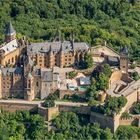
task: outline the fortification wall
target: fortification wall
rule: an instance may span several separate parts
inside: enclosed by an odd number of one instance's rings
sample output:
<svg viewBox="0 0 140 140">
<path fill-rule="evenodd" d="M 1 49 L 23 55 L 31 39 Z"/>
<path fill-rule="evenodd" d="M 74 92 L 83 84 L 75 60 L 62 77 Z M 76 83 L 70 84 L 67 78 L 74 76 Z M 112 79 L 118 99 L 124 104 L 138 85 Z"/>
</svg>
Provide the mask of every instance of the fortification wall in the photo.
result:
<svg viewBox="0 0 140 140">
<path fill-rule="evenodd" d="M 132 93 L 126 96 L 127 100 L 126 108 L 127 110 L 131 107 L 133 103 L 137 101 L 138 97 L 137 90 Z"/>
<path fill-rule="evenodd" d="M 23 104 L 17 103 L 2 103 L 4 102 L 0 103 L 0 109 L 5 111 L 14 112 L 18 110 L 25 110 L 34 112 L 35 111 L 38 109 L 38 105 L 36 104 L 25 104 L 21 103 Z"/>
<path fill-rule="evenodd" d="M 114 131 L 114 121 L 113 117 L 110 117 L 99 113 L 93 112 L 91 112 L 90 118 L 90 122 L 93 123 L 97 122 L 98 123 L 100 124 L 101 128 L 103 128 L 103 129 L 108 127 L 109 128 L 110 128 L 113 133 Z"/>
<path fill-rule="evenodd" d="M 53 119 L 53 118 L 59 114 L 59 108 L 57 107 L 46 108 L 39 106 L 38 109 L 38 113 L 45 118 L 45 120 L 49 121 Z"/>
<path fill-rule="evenodd" d="M 110 79 L 109 82 L 111 84 L 115 82 L 120 80 L 122 76 L 122 72 L 120 71 L 114 71 L 112 74 Z"/>
<path fill-rule="evenodd" d="M 69 106 L 63 105 L 59 105 L 59 111 L 70 112 L 74 112 L 80 114 L 90 115 L 90 113 L 91 107 L 87 106 L 78 106 L 80 107 L 74 106 Z"/>
<path fill-rule="evenodd" d="M 120 119 L 119 124 L 122 125 L 133 125 L 138 126 L 139 120 L 140 119 L 131 118 L 129 119 Z"/>
</svg>

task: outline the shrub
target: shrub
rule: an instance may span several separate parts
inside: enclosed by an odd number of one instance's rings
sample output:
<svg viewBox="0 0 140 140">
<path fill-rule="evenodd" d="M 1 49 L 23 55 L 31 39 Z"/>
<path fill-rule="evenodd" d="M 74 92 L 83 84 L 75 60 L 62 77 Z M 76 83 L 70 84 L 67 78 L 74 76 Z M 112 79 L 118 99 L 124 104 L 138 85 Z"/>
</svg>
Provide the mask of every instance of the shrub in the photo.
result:
<svg viewBox="0 0 140 140">
<path fill-rule="evenodd" d="M 133 113 L 136 114 L 140 114 L 140 102 L 135 102 L 137 103 L 134 103 L 132 110 Z"/>
<path fill-rule="evenodd" d="M 68 75 L 69 78 L 72 79 L 77 76 L 77 73 L 73 71 L 71 72 L 69 72 Z"/>
</svg>

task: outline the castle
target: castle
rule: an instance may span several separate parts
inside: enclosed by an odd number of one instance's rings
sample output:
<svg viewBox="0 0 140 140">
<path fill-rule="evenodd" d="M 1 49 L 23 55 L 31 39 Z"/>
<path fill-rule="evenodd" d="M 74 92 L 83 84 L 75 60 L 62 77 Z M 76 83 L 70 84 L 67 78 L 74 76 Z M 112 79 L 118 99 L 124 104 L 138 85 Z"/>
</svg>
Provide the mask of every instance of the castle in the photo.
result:
<svg viewBox="0 0 140 140">
<path fill-rule="evenodd" d="M 0 72 L 0 98 L 23 98 L 27 100 L 31 101 L 37 97 L 42 99 L 47 97 L 51 93 L 60 88 L 62 83 L 61 81 L 60 74 L 62 68 L 72 66 L 80 61 L 84 59 L 85 54 L 89 52 L 89 46 L 83 42 L 79 43 L 75 43 L 73 39 L 70 41 L 61 41 L 58 33 L 53 42 L 35 43 L 29 43 L 25 37 L 21 39 L 16 39 L 16 32 L 13 27 L 11 22 L 10 22 L 5 34 L 5 42 L 0 47 L 0 67 L 1 65 Z"/>
</svg>

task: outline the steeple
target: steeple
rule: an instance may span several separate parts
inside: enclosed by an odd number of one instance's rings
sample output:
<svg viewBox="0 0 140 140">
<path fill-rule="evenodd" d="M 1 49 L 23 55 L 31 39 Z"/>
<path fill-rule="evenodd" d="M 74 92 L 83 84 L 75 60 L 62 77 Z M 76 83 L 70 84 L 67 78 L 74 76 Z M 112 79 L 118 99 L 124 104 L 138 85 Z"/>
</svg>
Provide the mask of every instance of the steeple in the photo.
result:
<svg viewBox="0 0 140 140">
<path fill-rule="evenodd" d="M 57 27 L 57 30 L 55 34 L 54 39 L 53 41 L 55 42 L 59 41 L 57 42 L 61 41 L 61 33 L 59 29 Z"/>
<path fill-rule="evenodd" d="M 16 32 L 12 25 L 11 21 L 10 21 L 7 27 L 5 34 L 5 40 L 7 43 L 15 39 L 16 39 Z"/>
</svg>

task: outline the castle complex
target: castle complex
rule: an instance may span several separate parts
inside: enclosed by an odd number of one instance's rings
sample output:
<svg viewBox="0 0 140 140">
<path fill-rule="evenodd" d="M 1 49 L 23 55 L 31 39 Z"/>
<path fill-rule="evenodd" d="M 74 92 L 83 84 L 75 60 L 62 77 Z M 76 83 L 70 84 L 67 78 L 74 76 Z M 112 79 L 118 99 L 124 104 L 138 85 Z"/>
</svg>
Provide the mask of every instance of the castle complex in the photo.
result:
<svg viewBox="0 0 140 140">
<path fill-rule="evenodd" d="M 121 116 L 124 111 L 128 111 L 132 105 L 140 99 L 140 80 L 134 80 L 131 75 L 136 71 L 140 76 L 140 67 L 137 66 L 134 70 L 129 67 L 128 50 L 125 46 L 120 48 L 120 53 L 117 53 L 113 50 L 105 45 L 106 46 L 99 46 L 91 48 L 84 42 L 80 42 L 76 43 L 73 38 L 69 41 L 61 41 L 58 31 L 55 38 L 53 42 L 49 42 L 31 43 L 27 41 L 25 37 L 21 39 L 16 39 L 16 32 L 10 22 L 5 34 L 5 41 L 0 47 L 0 99 L 4 98 L 18 98 L 27 100 L 26 102 L 34 100 L 35 98 L 44 99 L 50 94 L 60 89 L 62 94 L 60 96 L 64 97 L 65 94 L 71 95 L 76 92 L 78 94 L 80 90 L 87 91 L 85 90 L 91 83 L 91 73 L 87 75 L 83 73 L 87 70 L 76 70 L 74 69 L 81 60 L 83 62 L 87 53 L 91 52 L 94 63 L 97 67 L 107 62 L 111 66 L 112 70 L 112 74 L 109 80 L 109 88 L 105 91 L 101 91 L 99 94 L 101 98 L 99 100 L 103 103 L 108 95 L 115 97 L 125 96 L 127 100 L 126 104 L 119 114 L 115 114 L 112 118 L 99 113 L 93 112 L 92 107 L 86 105 L 81 105 L 73 103 L 67 104 L 62 103 L 57 106 L 53 108 L 42 108 L 39 104 L 39 113 L 45 115 L 47 114 L 51 119 L 55 112 L 64 111 L 72 111 L 83 114 L 90 115 L 90 123 L 99 122 L 102 128 L 109 127 L 114 133 L 119 125 L 127 125 L 124 123 L 131 125 L 133 121 L 136 121 L 139 126 L 140 124 L 140 118 L 139 122 L 132 116 L 131 120 L 122 120 Z M 77 76 L 73 78 L 68 78 L 68 72 L 76 71 Z M 6 105 L 8 110 L 10 105 L 1 104 L 4 109 Z M 14 106 L 19 109 L 18 105 Z M 25 105 L 20 105 L 23 106 L 23 110 Z M 78 80 L 76 84 L 77 78 Z"/>
<path fill-rule="evenodd" d="M 84 59 L 85 54 L 89 52 L 89 46 L 85 43 L 75 43 L 73 39 L 70 41 L 65 41 L 61 42 L 58 34 L 53 42 L 37 43 L 30 43 L 24 38 L 18 40 L 16 37 L 16 33 L 10 21 L 10 23 L 6 31 L 5 38 L 5 42 L 0 47 L 0 66 L 1 64 L 0 73 L 0 98 L 6 98 L 10 97 L 17 98 L 23 98 L 30 101 L 37 97 L 42 99 L 47 97 L 51 93 L 52 93 L 56 90 L 61 88 L 62 82 L 60 76 L 60 72 L 63 68 L 67 67 L 72 66 L 80 61 Z"/>
</svg>

